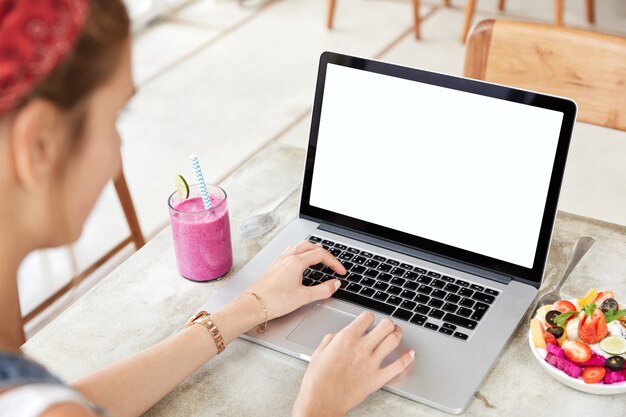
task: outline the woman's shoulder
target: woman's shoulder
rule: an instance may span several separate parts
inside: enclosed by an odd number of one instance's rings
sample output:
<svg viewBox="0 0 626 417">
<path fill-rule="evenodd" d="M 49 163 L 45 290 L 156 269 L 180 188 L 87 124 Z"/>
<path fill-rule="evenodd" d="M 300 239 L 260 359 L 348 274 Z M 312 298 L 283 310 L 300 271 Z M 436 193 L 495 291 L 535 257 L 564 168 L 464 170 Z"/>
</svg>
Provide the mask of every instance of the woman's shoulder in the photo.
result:
<svg viewBox="0 0 626 417">
<path fill-rule="evenodd" d="M 41 416 L 45 417 L 68 416 L 80 417 L 95 416 L 101 411 L 83 398 L 80 394 L 51 373 L 46 368 L 32 360 L 20 354 L 5 352 L 0 352 L 0 417 L 32 417 Z"/>
</svg>

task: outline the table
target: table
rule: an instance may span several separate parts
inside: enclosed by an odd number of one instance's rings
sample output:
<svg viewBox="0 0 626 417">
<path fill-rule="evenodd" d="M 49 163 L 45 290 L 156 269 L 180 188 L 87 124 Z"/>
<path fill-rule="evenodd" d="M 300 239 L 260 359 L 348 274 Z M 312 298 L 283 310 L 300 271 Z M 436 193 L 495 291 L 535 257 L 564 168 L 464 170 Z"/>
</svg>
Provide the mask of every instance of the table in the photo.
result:
<svg viewBox="0 0 626 417">
<path fill-rule="evenodd" d="M 24 345 L 25 352 L 49 367 L 52 372 L 69 380 L 97 369 L 156 343 L 179 329 L 189 316 L 224 283 L 194 283 L 183 279 L 177 274 L 170 230 L 167 228 Z M 146 416 L 288 416 L 307 363 L 238 339 L 218 358 L 206 364 L 148 412 Z M 609 397 L 592 396 L 569 389 L 552 379 L 533 360 L 527 342 L 527 325 L 524 321 L 479 390 L 465 414 L 469 416 L 577 416 L 594 413 L 600 417 L 624 415 L 626 395 Z M 297 215 L 298 199 L 294 194 L 276 211 L 281 224 L 267 235 L 256 241 L 241 241 L 235 233 L 243 220 L 270 207 L 284 196 L 301 178 L 305 154 L 300 148 L 274 143 L 263 149 L 221 184 L 228 194 L 233 232 L 234 266 L 229 276 L 233 275 L 250 259 L 289 221 Z M 546 271 L 544 288 L 552 286 L 563 270 L 577 237 L 587 234 L 594 236 L 598 241 L 574 273 L 562 291 L 569 296 L 580 296 L 590 287 L 614 290 L 617 294 L 626 295 L 626 227 L 559 212 Z M 380 390 L 352 412 L 350 416 L 443 416 L 447 414 Z M 166 210 L 166 195 L 162 205 L 154 210 Z"/>
</svg>

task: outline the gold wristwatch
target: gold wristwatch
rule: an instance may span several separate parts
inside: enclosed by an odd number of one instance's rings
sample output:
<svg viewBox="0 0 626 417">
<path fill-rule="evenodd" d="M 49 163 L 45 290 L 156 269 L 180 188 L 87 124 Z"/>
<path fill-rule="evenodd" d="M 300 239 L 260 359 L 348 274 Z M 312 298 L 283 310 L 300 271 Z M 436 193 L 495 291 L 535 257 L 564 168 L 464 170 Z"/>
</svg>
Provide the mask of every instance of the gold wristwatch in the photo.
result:
<svg viewBox="0 0 626 417">
<path fill-rule="evenodd" d="M 217 354 L 219 354 L 225 350 L 225 347 L 222 336 L 219 330 L 215 324 L 211 319 L 209 314 L 205 311 L 200 311 L 190 318 L 185 325 L 186 328 L 190 327 L 196 324 L 200 325 L 206 328 L 214 339 L 217 349 Z"/>
</svg>

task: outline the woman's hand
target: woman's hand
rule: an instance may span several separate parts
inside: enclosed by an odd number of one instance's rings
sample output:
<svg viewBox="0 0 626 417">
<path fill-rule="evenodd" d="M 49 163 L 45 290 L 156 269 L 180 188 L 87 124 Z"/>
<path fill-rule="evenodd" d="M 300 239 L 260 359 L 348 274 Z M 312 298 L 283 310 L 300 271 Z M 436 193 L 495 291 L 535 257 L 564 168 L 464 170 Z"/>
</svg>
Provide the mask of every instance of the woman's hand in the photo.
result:
<svg viewBox="0 0 626 417">
<path fill-rule="evenodd" d="M 294 406 L 294 416 L 299 417 L 323 416 L 328 417 L 342 416 L 361 402 L 370 394 L 380 388 L 390 380 L 402 372 L 414 361 L 414 350 L 405 352 L 399 359 L 381 369 L 381 362 L 399 345 L 403 331 L 389 319 L 383 319 L 370 333 L 364 334 L 374 321 L 374 317 L 369 311 L 360 315 L 349 325 L 338 333 L 326 335 L 314 353 L 301 385 L 300 392 Z"/>
<path fill-rule="evenodd" d="M 262 277 L 245 291 L 255 293 L 261 297 L 267 310 L 268 320 L 285 315 L 308 303 L 329 297 L 339 288 L 340 282 L 336 278 L 317 285 L 309 287 L 302 285 L 302 274 L 310 266 L 320 263 L 327 265 L 340 275 L 345 275 L 347 272 L 341 263 L 331 254 L 320 246 L 307 241 L 303 241 L 293 246 L 288 248 L 278 257 L 274 261 Z"/>
</svg>

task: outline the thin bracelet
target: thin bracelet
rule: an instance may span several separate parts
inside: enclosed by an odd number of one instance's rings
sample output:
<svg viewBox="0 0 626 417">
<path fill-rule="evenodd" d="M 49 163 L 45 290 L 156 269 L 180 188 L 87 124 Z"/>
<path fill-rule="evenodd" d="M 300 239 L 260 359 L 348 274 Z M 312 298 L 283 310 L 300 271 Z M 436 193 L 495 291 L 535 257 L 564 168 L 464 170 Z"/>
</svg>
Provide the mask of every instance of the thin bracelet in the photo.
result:
<svg viewBox="0 0 626 417">
<path fill-rule="evenodd" d="M 258 333 L 263 333 L 267 330 L 268 316 L 267 311 L 262 299 L 255 293 L 246 293 L 255 297 L 261 305 L 263 309 L 265 316 L 265 321 L 264 323 L 257 326 L 256 331 Z"/>
</svg>

